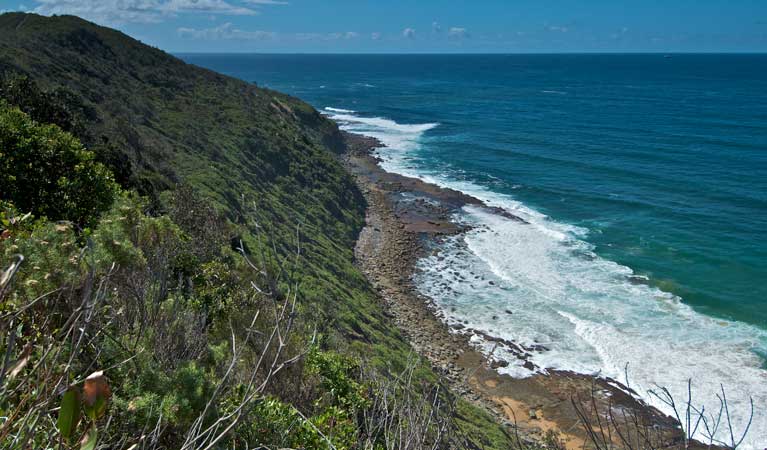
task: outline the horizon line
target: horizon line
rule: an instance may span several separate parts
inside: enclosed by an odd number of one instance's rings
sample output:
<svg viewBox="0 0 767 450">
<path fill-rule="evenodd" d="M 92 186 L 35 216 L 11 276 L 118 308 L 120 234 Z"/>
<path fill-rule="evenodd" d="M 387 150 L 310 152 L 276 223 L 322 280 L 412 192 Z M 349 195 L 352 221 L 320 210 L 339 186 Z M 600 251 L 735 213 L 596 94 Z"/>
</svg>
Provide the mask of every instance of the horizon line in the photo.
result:
<svg viewBox="0 0 767 450">
<path fill-rule="evenodd" d="M 651 56 L 658 55 L 662 56 L 706 55 L 767 55 L 767 51 L 670 51 L 666 52 L 650 51 L 628 51 L 624 52 L 614 51 L 553 52 L 264 52 L 254 51 L 250 52 L 240 51 L 186 51 L 164 50 L 168 53 L 176 55 L 191 54 L 205 55 L 204 54 L 219 55 L 223 54 L 234 55 L 294 56 L 303 55 L 309 56 L 313 55 L 322 56 L 342 56 L 346 55 L 355 56 L 444 56 L 516 56 L 545 55 L 646 55 Z"/>
</svg>

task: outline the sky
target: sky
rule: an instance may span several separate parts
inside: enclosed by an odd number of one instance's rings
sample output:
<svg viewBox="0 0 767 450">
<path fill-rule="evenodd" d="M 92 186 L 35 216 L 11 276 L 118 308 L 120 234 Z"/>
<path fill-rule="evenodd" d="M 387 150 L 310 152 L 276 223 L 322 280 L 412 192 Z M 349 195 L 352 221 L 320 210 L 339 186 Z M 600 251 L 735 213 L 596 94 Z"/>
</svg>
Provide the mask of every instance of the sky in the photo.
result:
<svg viewBox="0 0 767 450">
<path fill-rule="evenodd" d="M 4 0 L 0 0 L 0 11 L 28 11 L 46 15 L 74 14 L 100 24 L 116 28 L 148 44 L 173 52 L 346 53 L 536 53 L 609 52 L 767 52 L 767 0 L 377 0 Z"/>
</svg>

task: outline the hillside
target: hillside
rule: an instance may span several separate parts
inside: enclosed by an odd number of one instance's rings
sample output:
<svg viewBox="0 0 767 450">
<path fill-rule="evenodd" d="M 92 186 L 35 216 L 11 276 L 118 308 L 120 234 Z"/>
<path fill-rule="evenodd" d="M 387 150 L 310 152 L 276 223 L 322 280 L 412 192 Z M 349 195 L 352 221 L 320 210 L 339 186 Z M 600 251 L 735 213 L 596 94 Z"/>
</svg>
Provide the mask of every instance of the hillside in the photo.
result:
<svg viewBox="0 0 767 450">
<path fill-rule="evenodd" d="M 75 17 L 46 18 L 21 14 L 0 15 L 0 65 L 7 71 L 28 75 L 42 86 L 49 88 L 63 87 L 79 96 L 90 111 L 87 126 L 94 142 L 105 137 L 121 152 L 119 160 L 127 166 L 126 186 L 137 187 L 142 194 L 157 194 L 183 181 L 212 198 L 231 221 L 241 222 L 250 214 L 253 201 L 260 217 L 280 238 L 291 239 L 296 226 L 300 224 L 306 234 L 307 259 L 317 272 L 352 273 L 350 246 L 364 220 L 364 201 L 350 178 L 335 161 L 330 151 L 341 151 L 341 136 L 334 124 L 321 117 L 313 108 L 296 99 L 190 65 L 160 51 L 143 45 L 119 32 L 96 26 Z M 350 277 L 348 289 L 365 290 L 365 282 Z M 324 294 L 325 300 L 349 293 L 340 291 Z M 330 285 L 322 288 L 334 291 L 342 287 Z"/>
<path fill-rule="evenodd" d="M 354 242 L 365 221 L 365 198 L 336 159 L 346 145 L 336 125 L 298 99 L 196 67 L 120 33 L 71 16 L 53 17 L 11 13 L 0 15 L 0 73 L 6 77 L 27 77 L 40 91 L 60 93 L 79 125 L 70 130 L 113 174 L 121 192 L 112 211 L 103 212 L 99 223 L 61 244 L 91 242 L 95 262 L 64 275 L 55 292 L 72 294 L 68 302 L 54 304 L 60 327 L 70 327 L 82 309 L 62 307 L 90 294 L 100 275 L 110 278 L 114 291 L 100 293 L 99 305 L 106 304 L 103 334 L 111 339 L 77 354 L 74 366 L 89 370 L 104 369 L 126 358 L 125 348 L 145 348 L 142 356 L 105 374 L 113 382 L 110 418 L 118 422 L 106 435 L 124 439 L 115 448 L 136 443 L 130 438 L 155 421 L 168 434 L 156 438 L 168 448 L 181 444 L 186 427 L 211 421 L 211 408 L 225 417 L 228 403 L 204 406 L 220 393 L 215 383 L 228 378 L 226 349 L 238 324 L 249 338 L 255 325 L 247 326 L 246 312 L 267 306 L 277 324 L 273 330 L 259 322 L 258 337 L 281 330 L 292 333 L 286 344 L 278 346 L 276 363 L 283 348 L 312 347 L 307 360 L 298 357 L 279 379 L 270 372 L 257 392 L 250 392 L 255 376 L 226 392 L 256 402 L 249 411 L 267 423 L 240 433 L 233 442 L 252 446 L 291 443 L 262 441 L 270 436 L 291 434 L 296 422 L 307 437 L 349 421 L 357 431 L 335 442 L 337 448 L 361 438 L 359 420 L 379 395 L 360 375 L 361 367 L 386 379 L 408 370 L 412 357 L 409 345 L 387 318 L 380 301 L 353 261 Z M 477 448 L 508 448 L 511 438 L 484 412 L 458 399 L 453 415 L 464 445 Z M 40 335 L 62 333 L 43 318 L 49 313 L 35 298 L 34 272 L 20 272 L 26 290 L 4 301 L 5 285 L 0 289 L 3 317 L 34 321 Z M 52 226 L 52 222 L 19 232 L 6 225 L 13 246 L 0 249 L 5 258 Z M 23 105 L 17 97 L 9 96 L 7 122 L 38 126 L 25 117 L 41 113 Z M 69 254 L 34 253 L 26 253 L 25 267 L 44 270 Z M 437 385 L 438 377 L 420 360 L 412 364 L 417 385 Z M 258 351 L 272 355 L 271 340 L 244 339 L 248 353 L 259 366 Z M 191 389 L 196 396 L 161 397 L 167 388 L 203 382 L 209 383 Z M 24 362 L 21 346 L 3 338 L 2 351 Z M 297 288 L 296 305 L 285 326 L 277 304 L 288 305 Z M 264 280 L 271 289 L 249 295 L 231 285 L 256 285 Z M 131 304 L 138 277 L 149 304 Z M 194 317 L 202 326 L 179 329 L 173 318 Z M 262 269 L 251 277 L 239 249 Z M 177 348 L 185 355 L 168 361 L 163 353 Z M 152 410 L 173 402 L 168 418 Z M 62 374 L 77 385 L 87 373 Z M 238 428 L 250 420 L 236 407 Z M 46 238 L 28 246 L 37 249 L 52 242 Z M 266 409 L 272 397 L 280 402 L 276 410 Z M 14 408 L 0 401 L 0 416 Z M 132 318 L 134 309 L 153 323 Z M 50 392 L 61 393 L 61 383 L 52 383 Z M 169 240 L 174 242 L 172 259 L 167 256 Z M 193 350 L 184 342 L 202 340 Z M 328 439 L 318 441 L 317 447 L 330 446 Z M 126 231 L 114 225 L 127 219 Z M 24 335 L 33 349 L 33 333 Z M 301 261 L 292 261 L 296 247 Z M 296 410 L 310 417 L 302 422 Z M 16 309 L 27 297 L 30 305 Z M 120 249 L 132 241 L 130 252 Z M 234 372 L 248 372 L 245 364 Z M 67 217 L 47 217 L 51 222 Z"/>
</svg>

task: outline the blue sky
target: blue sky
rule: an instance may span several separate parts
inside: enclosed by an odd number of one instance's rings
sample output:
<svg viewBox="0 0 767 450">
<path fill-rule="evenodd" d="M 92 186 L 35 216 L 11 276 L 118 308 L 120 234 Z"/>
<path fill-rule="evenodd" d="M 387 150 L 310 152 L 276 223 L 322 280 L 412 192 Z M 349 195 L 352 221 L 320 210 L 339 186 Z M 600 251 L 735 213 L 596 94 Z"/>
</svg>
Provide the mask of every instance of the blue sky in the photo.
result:
<svg viewBox="0 0 767 450">
<path fill-rule="evenodd" d="M 373 1 L 353 0 L 0 0 L 0 10 L 24 10 L 47 14 L 75 14 L 98 23 L 117 28 L 149 44 L 174 52 L 312 52 L 329 53 L 360 52 L 364 53 L 411 52 L 502 52 L 506 53 L 559 52 L 767 52 L 767 0 L 473 0 L 400 0 Z"/>
</svg>

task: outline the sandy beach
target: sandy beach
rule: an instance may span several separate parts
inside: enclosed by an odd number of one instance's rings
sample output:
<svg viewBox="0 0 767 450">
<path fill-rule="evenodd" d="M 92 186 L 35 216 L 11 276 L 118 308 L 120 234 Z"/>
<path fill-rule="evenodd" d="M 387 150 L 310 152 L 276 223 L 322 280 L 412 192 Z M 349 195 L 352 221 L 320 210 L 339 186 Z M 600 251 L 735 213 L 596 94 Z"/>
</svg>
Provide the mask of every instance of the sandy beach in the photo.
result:
<svg viewBox="0 0 767 450">
<path fill-rule="evenodd" d="M 358 263 L 378 291 L 390 314 L 417 352 L 428 359 L 436 370 L 444 375 L 455 391 L 468 400 L 484 407 L 511 428 L 515 422 L 524 435 L 539 440 L 555 432 L 567 449 L 591 448 L 589 437 L 573 404 L 573 399 L 594 399 L 602 417 L 608 417 L 610 411 L 637 411 L 643 422 L 668 436 L 678 434 L 673 420 L 629 394 L 630 390 L 616 381 L 564 371 L 547 370 L 545 374 L 533 372 L 538 368 L 528 360 L 530 349 L 520 344 L 483 335 L 484 339 L 508 350 L 524 361 L 525 367 L 531 369 L 531 376 L 520 379 L 501 374 L 496 369 L 505 363 L 488 357 L 470 343 L 471 336 L 479 332 L 455 325 L 451 328 L 439 318 L 439 313 L 429 299 L 419 294 L 412 281 L 418 259 L 429 252 L 429 244 L 466 230 L 451 221 L 450 216 L 465 205 L 487 207 L 479 200 L 465 194 L 382 170 L 372 152 L 382 145 L 374 139 L 346 133 L 348 151 L 343 157 L 344 165 L 355 177 L 368 202 L 367 223 L 359 238 L 355 253 Z M 522 220 L 504 211 L 492 210 L 512 220 Z M 497 314 L 511 314 L 509 310 Z"/>
</svg>

